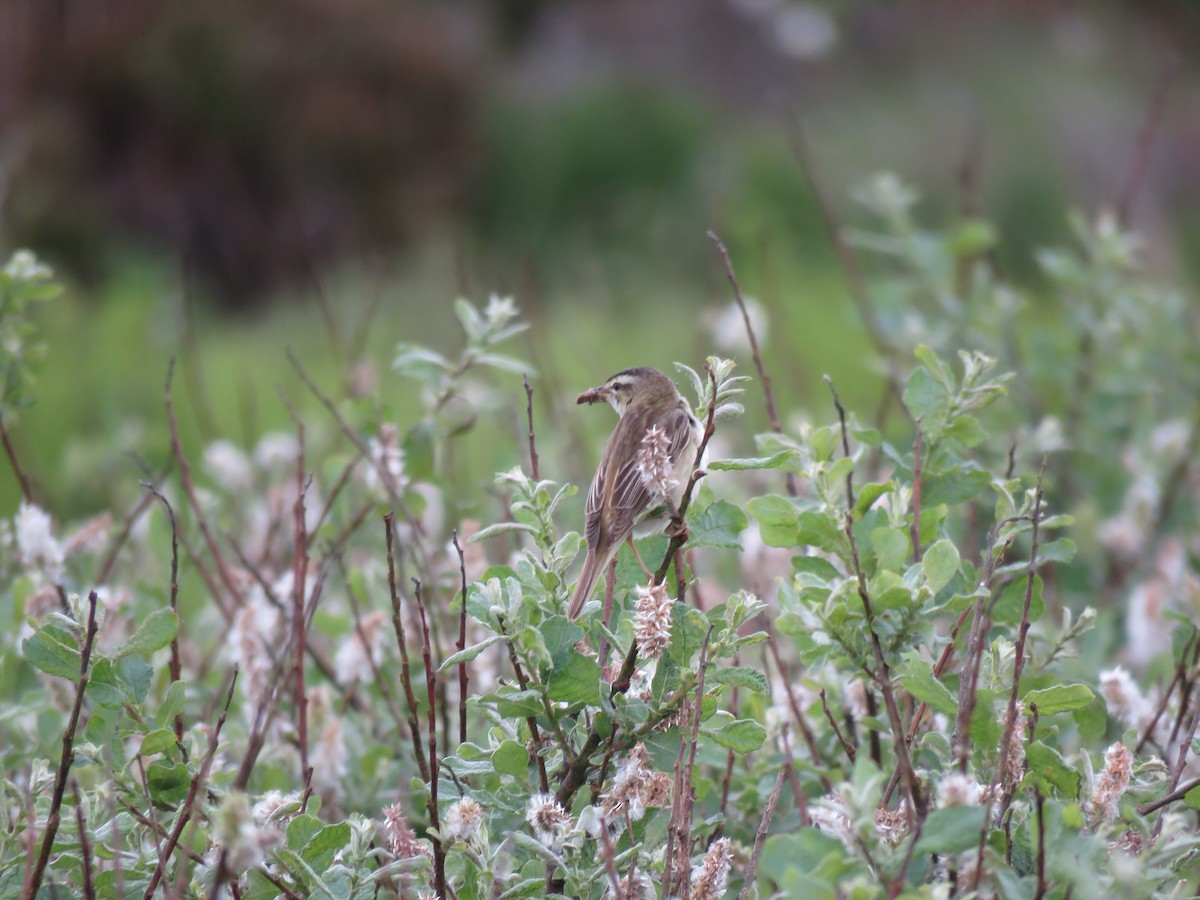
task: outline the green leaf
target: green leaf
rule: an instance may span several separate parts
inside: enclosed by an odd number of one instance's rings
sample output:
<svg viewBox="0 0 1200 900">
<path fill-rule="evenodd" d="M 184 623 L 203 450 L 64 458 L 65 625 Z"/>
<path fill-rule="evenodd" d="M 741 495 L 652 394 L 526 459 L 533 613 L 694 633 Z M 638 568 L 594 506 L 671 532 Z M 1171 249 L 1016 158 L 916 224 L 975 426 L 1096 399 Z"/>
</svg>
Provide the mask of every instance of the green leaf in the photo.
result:
<svg viewBox="0 0 1200 900">
<path fill-rule="evenodd" d="M 289 822 L 286 830 L 287 840 L 287 846 L 291 849 L 298 852 L 322 829 L 323 824 L 317 817 L 310 814 L 302 814 L 296 816 Z"/>
<path fill-rule="evenodd" d="M 949 396 L 945 387 L 925 367 L 918 367 L 913 371 L 903 392 L 903 402 L 913 418 L 929 420 L 945 412 L 949 401 Z"/>
<path fill-rule="evenodd" d="M 946 686 L 934 675 L 932 665 L 914 652 L 906 654 L 903 667 L 899 674 L 900 681 L 908 692 L 918 700 L 925 702 L 932 710 L 952 718 L 957 712 L 957 701 Z"/>
<path fill-rule="evenodd" d="M 520 532 L 537 535 L 538 530 L 535 526 L 517 522 L 502 522 L 485 527 L 468 538 L 467 543 L 478 543 L 497 536 L 514 532 Z"/>
<path fill-rule="evenodd" d="M 688 520 L 689 535 L 687 547 L 707 546 L 728 548 L 738 550 L 742 549 L 738 535 L 747 527 L 748 521 L 744 512 L 737 506 L 725 500 L 716 500 L 697 516 Z"/>
<path fill-rule="evenodd" d="M 946 249 L 956 256 L 974 256 L 982 253 L 994 246 L 997 241 L 997 234 L 995 228 L 985 220 L 972 217 L 964 220 L 957 227 L 946 239 Z"/>
<path fill-rule="evenodd" d="M 1041 784 L 1043 792 L 1051 788 L 1067 799 L 1074 800 L 1078 799 L 1081 779 L 1080 773 L 1069 765 L 1058 751 L 1039 741 L 1033 741 L 1026 747 L 1027 779 L 1035 779 Z"/>
<path fill-rule="evenodd" d="M 1200 809 L 1200 786 L 1197 786 L 1186 793 L 1183 798 L 1183 802 L 1188 806 L 1194 809 Z"/>
<path fill-rule="evenodd" d="M 569 703 L 596 703 L 599 698 L 601 671 L 597 660 L 572 650 L 569 660 L 565 666 L 555 669 L 547 685 L 548 693 L 551 700 Z"/>
<path fill-rule="evenodd" d="M 749 499 L 746 510 L 759 522 L 762 539 L 767 545 L 777 547 L 791 547 L 797 544 L 797 534 L 799 511 L 793 501 L 781 495 L 765 495 Z"/>
<path fill-rule="evenodd" d="M 527 773 L 530 756 L 526 748 L 522 744 L 510 739 L 502 742 L 492 755 L 492 764 L 497 772 L 515 776 L 522 776 Z"/>
<path fill-rule="evenodd" d="M 80 678 L 81 658 L 78 648 L 66 644 L 56 637 L 52 629 L 43 627 L 24 641 L 22 645 L 23 654 L 27 661 L 45 673 L 74 680 Z"/>
<path fill-rule="evenodd" d="M 546 650 L 550 657 L 552 668 L 558 668 L 566 664 L 574 647 L 584 636 L 584 629 L 564 616 L 552 616 L 543 621 L 540 628 Z"/>
<path fill-rule="evenodd" d="M 158 729 L 149 733 L 143 738 L 139 752 L 143 756 L 150 756 L 156 754 L 172 752 L 177 745 L 174 733 L 167 729 Z"/>
<path fill-rule="evenodd" d="M 307 842 L 300 855 L 316 872 L 323 873 L 329 866 L 336 854 L 350 842 L 351 828 L 347 821 L 324 826 Z"/>
<path fill-rule="evenodd" d="M 799 555 L 791 558 L 792 565 L 795 572 L 799 575 L 811 575 L 823 583 L 839 578 L 840 574 L 833 564 L 821 557 Z M 807 583 L 807 578 L 801 581 Z"/>
<path fill-rule="evenodd" d="M 185 706 L 186 692 L 184 683 L 180 681 L 174 681 L 169 687 L 155 717 L 156 723 L 161 727 L 165 727 L 174 720 L 175 716 L 182 712 Z"/>
<path fill-rule="evenodd" d="M 758 749 L 763 743 L 766 737 L 766 730 L 759 722 L 748 719 L 729 720 L 719 728 L 711 727 L 711 724 L 702 726 L 701 731 L 717 743 L 737 753 L 748 753 Z"/>
<path fill-rule="evenodd" d="M 775 469 L 782 466 L 797 456 L 796 451 L 789 449 L 776 453 L 769 457 L 747 458 L 735 458 L 715 461 L 707 464 L 706 469 L 716 471 L 740 471 L 760 469 Z"/>
<path fill-rule="evenodd" d="M 1082 684 L 1072 684 L 1068 685 L 1058 685 L 1043 689 L 1030 691 L 1022 697 L 1026 712 L 1029 712 L 1031 704 L 1036 704 L 1040 716 L 1077 710 L 1087 706 L 1092 700 L 1094 695 L 1090 688 Z"/>
<path fill-rule="evenodd" d="M 1014 580 L 1005 587 L 993 608 L 992 618 L 995 623 L 1014 625 L 1020 623 L 1022 618 L 1027 581 L 1025 576 Z M 1035 575 L 1032 592 L 1029 616 L 1030 622 L 1038 620 L 1044 612 L 1043 583 L 1040 576 Z"/>
<path fill-rule="evenodd" d="M 769 686 L 766 678 L 762 671 L 751 667 L 741 666 L 734 666 L 726 668 L 710 669 L 707 675 L 707 682 L 716 685 L 722 685 L 744 687 L 756 692 L 764 694 L 769 694 Z"/>
<path fill-rule="evenodd" d="M 796 543 L 815 546 L 828 552 L 837 553 L 842 549 L 843 534 L 838 520 L 832 514 L 814 511 L 807 511 L 798 515 L 796 523 Z"/>
<path fill-rule="evenodd" d="M 931 812 L 925 820 L 915 852 L 917 856 L 937 853 L 944 856 L 957 854 L 977 846 L 986 813 L 985 807 L 968 805 L 949 807 Z"/>
<path fill-rule="evenodd" d="M 1066 563 L 1075 558 L 1076 546 L 1074 542 L 1067 538 L 1060 538 L 1045 544 L 1039 545 L 1037 561 L 1039 565 L 1046 562 L 1053 562 Z"/>
<path fill-rule="evenodd" d="M 472 661 L 494 644 L 503 639 L 503 635 L 496 635 L 489 636 L 478 643 L 455 653 L 442 662 L 437 672 L 443 672 L 460 664 Z"/>
<path fill-rule="evenodd" d="M 174 807 L 185 799 L 189 790 L 191 778 L 186 765 L 181 762 L 172 763 L 158 759 L 146 768 L 146 783 L 151 797 L 155 804 L 164 807 Z"/>
<path fill-rule="evenodd" d="M 512 686 L 505 685 L 500 687 L 497 691 L 482 698 L 482 702 L 495 702 L 497 712 L 501 717 L 522 719 L 541 714 L 544 710 L 540 697 L 536 692 L 530 689 L 520 690 Z"/>
<path fill-rule="evenodd" d="M 859 490 L 854 509 L 856 518 L 860 517 L 867 512 L 879 497 L 892 492 L 895 488 L 895 483 L 890 481 L 881 483 L 867 483 Z"/>
<path fill-rule="evenodd" d="M 925 551 L 922 558 L 922 564 L 929 588 L 935 594 L 951 580 L 957 571 L 960 563 L 960 557 L 957 547 L 950 541 L 945 538 L 936 542 Z"/>
<path fill-rule="evenodd" d="M 876 555 L 878 570 L 888 570 L 898 568 L 909 556 L 911 549 L 911 543 L 909 535 L 899 529 L 884 526 L 872 529 L 870 533 L 870 543 Z"/>
<path fill-rule="evenodd" d="M 104 657 L 99 657 L 91 667 L 87 689 L 87 696 L 99 705 L 112 709 L 120 708 L 130 700 L 119 684 L 119 677 L 110 660 Z"/>
<path fill-rule="evenodd" d="M 176 635 L 178 628 L 178 618 L 174 610 L 166 606 L 152 611 L 142 622 L 133 635 L 117 653 L 117 659 L 132 654 L 149 655 L 170 643 Z"/>
</svg>

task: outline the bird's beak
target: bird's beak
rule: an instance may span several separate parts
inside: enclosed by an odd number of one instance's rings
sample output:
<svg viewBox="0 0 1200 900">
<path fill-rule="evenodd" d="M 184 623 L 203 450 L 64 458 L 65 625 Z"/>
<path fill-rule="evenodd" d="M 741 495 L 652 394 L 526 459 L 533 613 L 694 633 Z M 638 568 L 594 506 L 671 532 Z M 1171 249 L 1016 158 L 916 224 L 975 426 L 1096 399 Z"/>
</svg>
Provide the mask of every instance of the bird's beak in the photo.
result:
<svg viewBox="0 0 1200 900">
<path fill-rule="evenodd" d="M 593 404 L 597 402 L 606 402 L 611 394 L 611 389 L 606 386 L 599 386 L 590 388 L 579 395 L 577 399 L 577 404 Z"/>
</svg>

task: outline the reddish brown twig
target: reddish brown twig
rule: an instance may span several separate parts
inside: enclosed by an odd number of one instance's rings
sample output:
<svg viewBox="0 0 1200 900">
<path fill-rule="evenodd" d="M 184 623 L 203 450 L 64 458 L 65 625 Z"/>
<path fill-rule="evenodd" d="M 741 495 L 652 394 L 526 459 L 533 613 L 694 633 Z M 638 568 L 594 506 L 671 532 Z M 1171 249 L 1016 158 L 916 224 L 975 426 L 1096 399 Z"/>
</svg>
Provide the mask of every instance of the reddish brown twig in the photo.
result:
<svg viewBox="0 0 1200 900">
<path fill-rule="evenodd" d="M 699 731 L 701 721 L 705 679 L 708 665 L 708 650 L 713 628 L 710 624 L 699 654 L 696 694 L 691 717 L 691 732 L 686 762 L 682 774 L 682 794 L 680 800 L 680 814 L 675 826 L 677 830 L 677 848 L 683 900 L 689 900 L 690 884 L 688 879 L 692 820 L 695 801 L 693 782 Z"/>
<path fill-rule="evenodd" d="M 97 629 L 96 613 L 97 595 L 93 589 L 88 595 L 88 615 L 80 657 L 80 674 L 77 682 L 72 710 L 62 738 L 62 750 L 56 775 L 45 829 L 36 862 L 26 878 L 23 895 L 30 898 L 36 897 L 45 872 L 61 820 L 61 808 L 69 774 L 74 758 L 73 745 L 81 713 L 85 690 L 88 683 L 90 658 Z"/>
<path fill-rule="evenodd" d="M 539 777 L 540 790 L 544 793 L 549 793 L 549 783 L 544 758 L 540 751 L 542 747 L 542 736 L 535 716 L 526 717 L 527 728 L 529 728 L 532 741 L 536 749 L 534 755 Z M 515 647 L 510 637 L 505 633 L 505 643 L 508 650 L 509 659 L 522 692 L 528 688 L 528 681 L 523 669 L 516 655 Z M 502 615 L 498 616 L 498 623 L 502 634 L 506 626 Z"/>
<path fill-rule="evenodd" d="M 170 434 L 170 444 L 180 471 L 181 481 L 202 536 L 216 566 L 218 574 L 229 599 L 236 608 L 242 605 L 241 594 L 213 536 L 196 493 L 192 479 L 190 466 L 184 453 L 180 439 L 177 419 L 174 411 L 172 395 L 172 384 L 174 372 L 174 358 L 169 363 L 164 395 L 164 401 Z M 213 591 L 213 599 L 227 624 L 232 622 L 232 611 L 220 591 Z"/>
<path fill-rule="evenodd" d="M 922 432 L 919 419 L 915 428 L 913 455 L 913 474 L 911 508 L 912 516 L 910 531 L 914 561 L 918 563 L 922 561 L 922 555 L 920 535 L 921 497 L 921 472 Z"/>
<path fill-rule="evenodd" d="M 284 399 L 295 423 L 297 432 L 296 497 L 293 509 L 294 526 L 292 604 L 294 656 L 293 669 L 294 700 L 300 760 L 300 770 L 303 783 L 303 797 L 301 811 L 305 811 L 312 788 L 312 769 L 309 764 L 308 741 L 308 699 L 305 685 L 304 662 L 307 644 L 305 604 L 306 579 L 309 559 L 308 550 L 308 537 L 305 519 L 305 498 L 309 481 L 305 477 L 305 431 L 303 423 Z"/>
<path fill-rule="evenodd" d="M 1141 815 L 1145 816 L 1181 799 L 1200 786 L 1200 778 L 1196 778 L 1174 789 L 1160 799 L 1137 807 L 1137 812 Z"/>
<path fill-rule="evenodd" d="M 466 647 L 467 609 L 467 578 L 465 570 L 465 555 L 457 537 L 457 533 L 455 529 L 452 533 L 452 543 L 458 555 L 461 583 L 459 622 L 459 633 L 456 649 L 461 653 Z M 467 701 L 469 680 L 466 661 L 458 665 L 459 687 L 458 707 L 460 743 L 467 743 Z"/>
<path fill-rule="evenodd" d="M 211 736 L 200 769 L 191 780 L 188 793 L 170 836 L 160 852 L 157 864 L 142 899 L 151 900 L 164 873 L 167 863 L 191 817 L 196 798 L 206 783 L 218 747 L 219 737 L 227 716 L 238 677 L 238 668 L 234 666 L 224 705 Z M 219 857 L 212 892 L 214 896 L 228 875 L 225 864 L 227 850 L 223 849 Z"/>
<path fill-rule="evenodd" d="M 756 334 L 753 328 L 739 283 L 736 277 L 729 253 L 725 245 L 715 232 L 711 230 L 706 233 L 722 257 L 727 278 L 732 288 L 736 302 L 741 314 L 751 348 L 753 358 L 763 390 L 767 414 L 772 429 L 775 433 L 782 434 L 783 430 L 774 399 L 771 381 L 763 363 Z M 798 489 L 794 473 L 787 472 L 786 481 L 788 494 L 793 497 L 798 495 Z"/>
<path fill-rule="evenodd" d="M 139 483 L 148 491 L 147 497 L 155 497 L 160 501 L 166 512 L 171 531 L 171 559 L 169 605 L 178 617 L 177 601 L 178 589 L 178 542 L 177 525 L 172 506 L 152 483 L 143 481 Z M 177 628 L 176 633 L 171 642 L 170 675 L 172 682 L 180 682 L 182 675 L 182 667 Z M 182 745 L 184 725 L 182 711 L 175 716 L 174 727 L 177 742 Z"/>
<path fill-rule="evenodd" d="M 11 467 L 20 485 L 23 499 L 27 503 L 32 504 L 34 500 L 31 482 L 28 476 L 22 469 L 14 446 L 3 420 L 4 416 L 0 415 L 0 442 L 3 446 Z"/>
<path fill-rule="evenodd" d="M 527 400 L 528 439 L 531 471 L 531 477 L 536 483 L 539 479 L 539 459 L 536 448 L 532 401 L 533 397 L 533 390 L 529 383 L 527 376 L 523 374 L 523 382 Z"/>
<path fill-rule="evenodd" d="M 750 863 L 747 869 L 743 887 L 738 896 L 738 900 L 749 900 L 759 864 L 763 848 L 776 807 L 781 790 L 786 771 L 780 771 L 778 775 L 773 789 L 768 799 L 754 842 Z"/>
<path fill-rule="evenodd" d="M 83 894 L 86 900 L 94 900 L 95 894 L 93 875 L 93 864 L 91 847 L 77 781 L 71 777 L 71 786 L 75 804 L 76 821 L 80 843 L 83 880 Z"/>
<path fill-rule="evenodd" d="M 1037 840 L 1035 870 L 1036 874 L 1036 886 L 1034 900 L 1041 900 L 1047 893 L 1045 847 L 1044 800 L 1039 785 L 1034 785 L 1036 817 Z M 978 883 L 978 876 L 974 882 Z"/>
<path fill-rule="evenodd" d="M 822 687 L 819 694 L 824 714 L 852 766 L 856 763 L 856 755 L 855 748 L 847 741 L 830 710 L 827 701 L 826 690 Z"/>
<path fill-rule="evenodd" d="M 393 517 L 390 512 L 384 517 L 388 571 L 388 580 L 392 612 L 392 623 L 400 655 L 400 677 L 407 705 L 407 719 L 418 769 L 423 780 L 428 782 L 430 778 L 429 768 L 423 754 L 419 720 L 417 713 L 419 706 L 412 684 L 409 658 L 400 597 L 397 587 L 393 531 Z"/>
<path fill-rule="evenodd" d="M 440 829 L 438 802 L 439 770 L 436 716 L 437 676 L 433 665 L 431 643 L 428 622 L 420 580 L 413 577 L 414 593 L 422 630 L 422 652 L 428 698 L 428 751 L 429 791 L 428 806 L 431 828 L 437 833 Z M 434 854 L 434 888 L 437 898 L 446 897 L 445 851 L 440 838 L 435 836 L 433 840 Z"/>
<path fill-rule="evenodd" d="M 1172 53 L 1159 77 L 1155 90 L 1150 99 L 1137 140 L 1133 158 L 1120 192 L 1117 204 L 1117 219 L 1122 229 L 1130 226 L 1134 204 L 1140 190 L 1149 161 L 1151 147 L 1160 123 L 1170 89 L 1182 67 L 1182 60 L 1178 54 Z"/>
</svg>

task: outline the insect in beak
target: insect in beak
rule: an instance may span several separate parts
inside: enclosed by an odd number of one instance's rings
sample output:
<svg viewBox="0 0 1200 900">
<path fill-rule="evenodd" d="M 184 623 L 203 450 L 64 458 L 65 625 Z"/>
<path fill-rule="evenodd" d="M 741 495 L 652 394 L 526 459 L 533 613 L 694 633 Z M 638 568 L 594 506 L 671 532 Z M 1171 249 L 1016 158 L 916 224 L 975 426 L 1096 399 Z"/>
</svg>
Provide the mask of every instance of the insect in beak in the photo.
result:
<svg viewBox="0 0 1200 900">
<path fill-rule="evenodd" d="M 606 402 L 611 394 L 611 389 L 605 386 L 597 386 L 589 389 L 581 393 L 576 400 L 577 404 L 593 404 L 597 402 Z"/>
</svg>

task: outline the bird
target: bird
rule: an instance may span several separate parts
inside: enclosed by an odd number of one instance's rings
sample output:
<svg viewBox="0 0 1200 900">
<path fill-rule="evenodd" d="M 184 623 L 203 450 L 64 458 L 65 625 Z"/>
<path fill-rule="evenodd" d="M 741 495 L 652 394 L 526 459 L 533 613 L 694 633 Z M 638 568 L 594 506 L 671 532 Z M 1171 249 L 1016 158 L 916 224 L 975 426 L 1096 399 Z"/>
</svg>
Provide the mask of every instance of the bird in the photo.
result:
<svg viewBox="0 0 1200 900">
<path fill-rule="evenodd" d="M 577 404 L 608 402 L 620 418 L 607 442 L 587 496 L 585 507 L 585 536 L 588 548 L 585 562 L 568 607 L 568 618 L 575 620 L 589 599 L 602 572 L 606 569 L 624 542 L 663 530 L 678 511 L 702 438 L 702 427 L 673 381 L 658 369 L 643 366 L 626 369 L 611 376 L 602 384 L 582 392 L 577 399 Z"/>
</svg>

